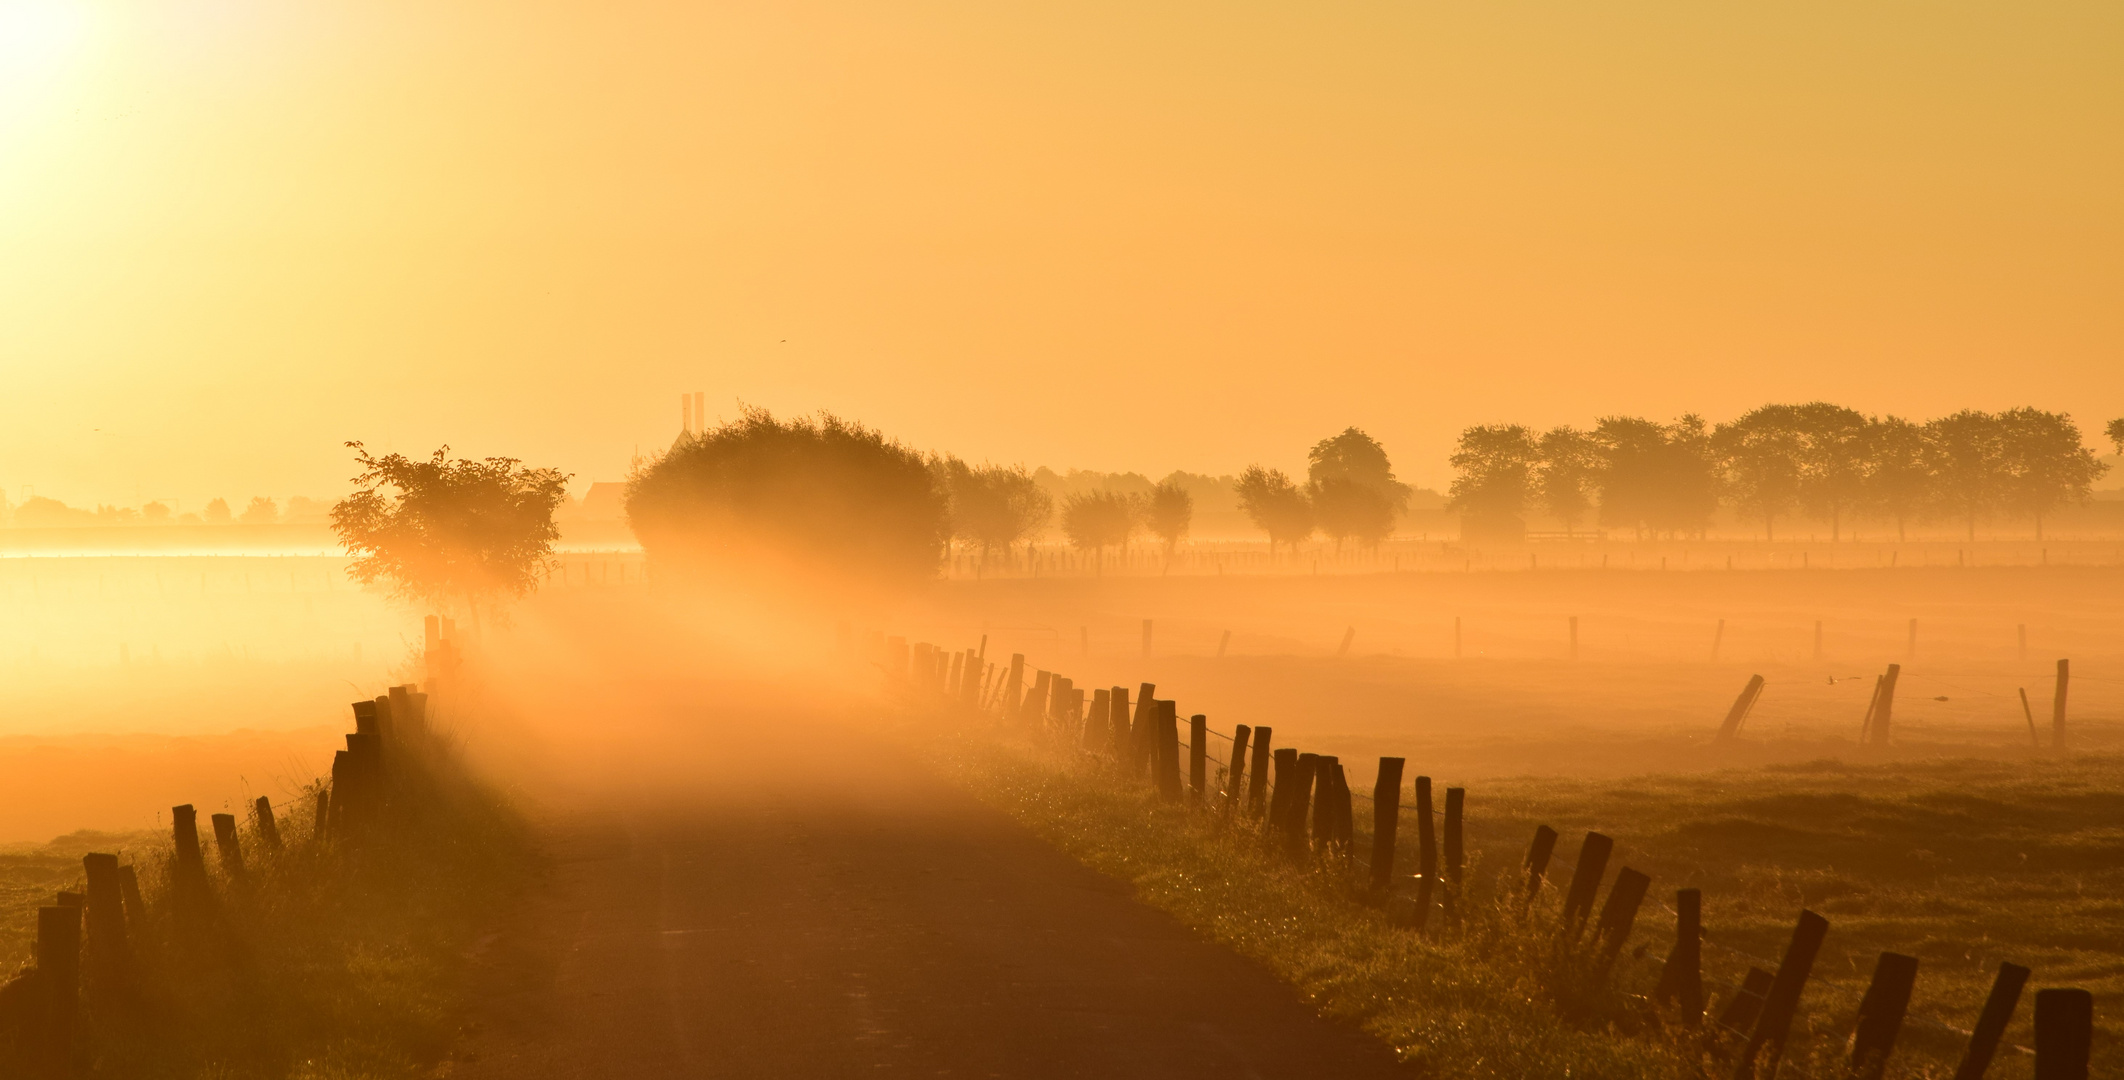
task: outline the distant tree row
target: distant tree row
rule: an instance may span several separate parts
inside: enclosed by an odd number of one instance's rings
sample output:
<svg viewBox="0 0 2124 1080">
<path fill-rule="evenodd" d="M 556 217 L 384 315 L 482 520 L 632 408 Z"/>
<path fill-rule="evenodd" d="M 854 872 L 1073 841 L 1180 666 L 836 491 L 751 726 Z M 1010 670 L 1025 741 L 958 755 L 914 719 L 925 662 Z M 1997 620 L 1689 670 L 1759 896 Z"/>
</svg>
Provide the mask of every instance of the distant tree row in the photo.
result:
<svg viewBox="0 0 2124 1080">
<path fill-rule="evenodd" d="M 979 548 L 984 562 L 1034 535 L 1054 518 L 1054 497 L 1023 466 L 971 465 L 951 455 L 933 456 L 930 468 L 946 498 L 949 532 L 958 539 Z M 1193 496 L 1176 480 L 1168 479 L 1141 493 L 1105 489 L 1067 493 L 1061 501 L 1061 529 L 1072 546 L 1103 556 L 1107 548 L 1124 548 L 1140 529 L 1157 537 L 1169 551 L 1189 534 L 1194 508 Z"/>
<path fill-rule="evenodd" d="M 1314 445 L 1310 451 L 1307 481 L 1302 487 L 1280 470 L 1255 465 L 1248 467 L 1237 482 L 1241 508 L 1255 525 L 1269 535 L 1271 555 L 1279 544 L 1288 547 L 1310 538 L 1317 529 L 1335 541 L 1338 552 L 1347 540 L 1375 546 L 1392 532 L 1396 518 L 1406 507 L 1411 488 L 1395 479 L 1385 447 L 1358 428 L 1351 427 Z"/>
<path fill-rule="evenodd" d="M 329 508 L 325 503 L 299 496 L 289 499 L 284 513 L 274 498 L 255 495 L 240 513 L 233 513 L 228 503 L 219 497 L 210 501 L 197 513 L 176 514 L 168 503 L 152 500 L 137 508 L 99 504 L 94 510 L 73 507 L 50 497 L 33 496 L 13 507 L 0 500 L 0 521 L 21 528 L 53 528 L 124 525 L 325 523 Z"/>
<path fill-rule="evenodd" d="M 1964 525 L 1973 541 L 1978 521 L 2000 515 L 2033 522 L 2040 539 L 2047 515 L 2088 498 L 2092 485 L 2107 469 L 2081 441 L 2081 432 L 2068 415 L 2027 408 L 1991 413 L 1967 410 L 1920 424 L 1892 416 L 1875 418 L 1837 405 L 1766 405 L 1714 428 L 1693 414 L 1667 425 L 1636 417 L 1604 417 L 1589 431 L 1563 426 L 1541 434 L 1517 424 L 1466 428 L 1450 461 L 1457 473 L 1448 507 L 1461 511 L 1466 535 L 1497 538 L 1523 533 L 1528 509 L 1539 508 L 1573 530 L 1588 521 L 1645 534 L 1701 534 L 1722 503 L 1774 539 L 1779 521 L 1802 515 L 1829 523 L 1834 540 L 1856 519 L 1894 522 L 1899 539 L 1914 520 L 1952 520 Z M 2105 431 L 2124 454 L 2124 419 Z"/>
</svg>

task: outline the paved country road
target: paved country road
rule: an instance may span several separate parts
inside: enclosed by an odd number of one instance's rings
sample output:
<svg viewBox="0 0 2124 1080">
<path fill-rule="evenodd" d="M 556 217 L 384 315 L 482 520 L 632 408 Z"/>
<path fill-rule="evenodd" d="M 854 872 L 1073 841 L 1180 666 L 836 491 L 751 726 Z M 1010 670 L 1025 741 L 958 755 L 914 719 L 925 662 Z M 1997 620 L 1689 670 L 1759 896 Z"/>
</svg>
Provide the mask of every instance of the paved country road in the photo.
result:
<svg viewBox="0 0 2124 1080">
<path fill-rule="evenodd" d="M 703 1077 L 1379 1077 L 1405 1075 L 1381 1042 L 1323 1020 L 1273 976 L 1132 900 L 1126 886 L 1090 871 L 883 743 L 785 729 L 768 744 L 707 756 L 713 764 L 689 771 L 676 748 L 660 763 L 683 783 L 610 784 L 573 802 L 546 831 L 552 870 L 540 894 L 484 951 L 480 1016 L 452 1075 L 462 1080 Z"/>
</svg>

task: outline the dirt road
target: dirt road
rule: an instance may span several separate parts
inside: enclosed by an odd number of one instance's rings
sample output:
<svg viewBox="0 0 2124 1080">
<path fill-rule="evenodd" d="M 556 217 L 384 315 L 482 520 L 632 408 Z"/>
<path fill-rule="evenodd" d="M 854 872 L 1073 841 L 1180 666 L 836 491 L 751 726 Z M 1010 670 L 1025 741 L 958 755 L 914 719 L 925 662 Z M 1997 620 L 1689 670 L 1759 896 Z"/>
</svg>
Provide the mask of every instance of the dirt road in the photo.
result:
<svg viewBox="0 0 2124 1080">
<path fill-rule="evenodd" d="M 1010 1077 L 1362 1077 L 1400 1074 L 1383 1044 L 1324 1021 L 1266 971 L 1193 937 L 1169 918 L 1133 902 L 1122 885 L 1083 869 L 1000 814 L 931 776 L 885 742 L 845 741 L 829 760 L 801 729 L 784 729 L 768 744 L 716 756 L 715 769 L 690 770 L 691 750 L 667 743 L 661 779 L 601 787 L 549 831 L 554 864 L 541 898 L 488 950 L 484 1015 L 453 1076 L 475 1080 L 570 1078 L 929 1076 Z M 782 773 L 796 759 L 810 762 L 801 777 Z"/>
</svg>

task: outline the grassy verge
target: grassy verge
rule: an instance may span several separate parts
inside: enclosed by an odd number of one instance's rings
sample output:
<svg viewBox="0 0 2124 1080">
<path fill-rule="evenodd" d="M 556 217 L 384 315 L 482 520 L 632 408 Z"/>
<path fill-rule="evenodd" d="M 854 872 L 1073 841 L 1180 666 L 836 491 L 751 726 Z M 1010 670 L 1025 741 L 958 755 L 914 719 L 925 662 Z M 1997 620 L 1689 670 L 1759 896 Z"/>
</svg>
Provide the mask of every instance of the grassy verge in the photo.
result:
<svg viewBox="0 0 2124 1080">
<path fill-rule="evenodd" d="M 1877 951 L 1894 948 L 1923 960 L 1918 995 L 1890 1076 L 1948 1076 L 1988 983 L 1999 958 L 2035 966 L 2035 985 L 2087 985 L 2114 1023 L 2123 940 L 2113 932 L 2124 861 L 2114 805 L 2124 763 L 2100 759 L 2034 767 L 1975 762 L 1849 768 L 1826 765 L 1604 784 L 1529 779 L 1479 785 L 1469 796 L 1470 885 L 1462 924 L 1423 936 L 1393 926 L 1338 873 L 1284 864 L 1247 829 L 1224 831 L 1204 815 L 1157 804 L 1143 789 L 1085 758 L 1029 745 L 955 736 L 938 744 L 938 757 L 962 784 L 1096 869 L 1134 884 L 1141 899 L 1278 973 L 1329 1015 L 1353 1022 L 1390 1043 L 1420 1074 L 1441 1077 L 1694 1077 L 1724 1074 L 1702 1044 L 1645 1001 L 1674 930 L 1669 909 L 1649 902 L 1639 920 L 1632 950 L 1609 972 L 1556 943 L 1553 889 L 1522 924 L 1515 895 L 1520 859 L 1536 822 L 1564 831 L 1556 877 L 1568 874 L 1578 834 L 1595 827 L 1618 837 L 1617 861 L 1653 874 L 1655 898 L 1692 885 L 1705 891 L 1707 989 L 1715 1004 L 1751 962 L 1773 968 L 1800 907 L 1809 905 L 1832 919 L 1831 939 L 1807 993 L 1787 1061 L 1809 1076 L 1841 1075 L 1850 1021 Z M 2007 1052 L 1989 1075 L 2008 1079 L 2029 1075 L 2027 1058 Z M 2115 1039 L 2098 1036 L 2096 1072 L 2115 1064 Z M 2029 1042 L 2027 999 L 2008 1038 Z M 1357 804 L 1361 849 L 1367 807 Z"/>
<path fill-rule="evenodd" d="M 391 801 L 359 830 L 318 836 L 310 797 L 299 798 L 280 815 L 281 850 L 272 853 L 253 819 L 241 830 L 246 868 L 239 877 L 223 866 L 202 814 L 210 871 L 205 900 L 178 887 L 167 837 L 72 837 L 0 860 L 0 867 L 17 874 L 0 946 L 26 957 L 37 903 L 50 904 L 52 888 L 81 888 L 81 852 L 113 849 L 137 871 L 147 907 L 125 927 L 135 962 L 124 980 L 84 982 L 82 1031 L 74 1057 L 82 1076 L 162 1080 L 343 1080 L 434 1075 L 455 1037 L 471 951 L 501 902 L 522 884 L 534 861 L 525 831 L 503 801 L 469 775 L 446 740 L 410 735 L 391 743 Z M 20 1027 L 7 1033 L 23 1046 Z"/>
</svg>

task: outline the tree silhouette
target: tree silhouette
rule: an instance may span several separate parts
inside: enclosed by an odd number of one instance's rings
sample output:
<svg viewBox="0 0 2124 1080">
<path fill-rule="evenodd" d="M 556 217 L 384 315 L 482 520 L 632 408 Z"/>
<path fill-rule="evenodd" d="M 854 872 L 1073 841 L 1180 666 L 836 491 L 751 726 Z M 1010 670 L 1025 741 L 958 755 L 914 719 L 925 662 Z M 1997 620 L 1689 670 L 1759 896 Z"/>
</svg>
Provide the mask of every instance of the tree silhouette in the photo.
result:
<svg viewBox="0 0 2124 1080">
<path fill-rule="evenodd" d="M 1138 510 L 1135 500 L 1122 493 L 1109 491 L 1096 491 L 1070 495 L 1064 501 L 1061 517 L 1063 530 L 1072 545 L 1081 550 L 1097 552 L 1102 570 L 1104 548 L 1125 546 L 1136 526 Z"/>
<path fill-rule="evenodd" d="M 2105 430 L 2107 436 L 2111 441 L 2116 453 L 2124 456 L 2124 418 L 2120 418 L 2109 421 Z"/>
<path fill-rule="evenodd" d="M 1006 552 L 1016 543 L 1029 537 L 1052 517 L 1053 499 L 1022 466 L 1008 467 L 991 465 L 972 467 L 952 456 L 934 460 L 933 467 L 939 473 L 948 496 L 952 532 L 960 538 L 980 546 L 984 565 L 998 548 Z"/>
<path fill-rule="evenodd" d="M 1162 540 L 1169 559 L 1178 542 L 1186 538 L 1190 528 L 1194 506 L 1193 496 L 1179 483 L 1170 479 L 1161 482 L 1153 489 L 1145 503 L 1143 516 L 1146 527 Z"/>
<path fill-rule="evenodd" d="M 1817 401 L 1796 407 L 1794 416 L 1802 441 L 1799 483 L 1800 507 L 1819 518 L 1827 517 L 1832 527 L 1832 543 L 1840 540 L 1844 517 L 1863 502 L 1869 468 L 1868 418 L 1854 410 Z"/>
<path fill-rule="evenodd" d="M 1241 475 L 1236 486 L 1241 508 L 1253 523 L 1269 535 L 1271 560 L 1279 543 L 1289 547 L 1306 540 L 1314 530 L 1313 508 L 1305 491 L 1301 489 L 1282 471 L 1255 465 L 1247 468 Z"/>
<path fill-rule="evenodd" d="M 397 454 L 373 457 L 360 442 L 348 442 L 363 470 L 352 480 L 358 490 L 332 507 L 332 526 L 352 558 L 347 574 L 361 584 L 389 583 L 394 596 L 437 604 L 462 602 L 477 629 L 482 605 L 502 596 L 520 596 L 532 590 L 551 564 L 552 544 L 559 534 L 551 516 L 565 494 L 566 475 L 550 468 L 524 468 L 513 458 L 450 459 L 445 445 L 424 461 Z"/>
<path fill-rule="evenodd" d="M 1864 437 L 1865 474 L 1862 499 L 1865 505 L 1896 522 L 1899 542 L 1907 538 L 1907 523 L 1927 510 L 1933 501 L 1934 481 L 1924 427 L 1890 415 L 1868 425 Z"/>
<path fill-rule="evenodd" d="M 273 524 L 279 519 L 279 511 L 274 499 L 262 496 L 255 496 L 250 501 L 238 519 L 243 524 Z"/>
<path fill-rule="evenodd" d="M 210 524 L 227 524 L 231 519 L 230 508 L 224 499 L 217 497 L 207 503 L 203 510 L 203 519 Z"/>
<path fill-rule="evenodd" d="M 1710 441 L 1723 469 L 1725 483 L 1740 511 L 1757 516 L 1764 524 L 1766 540 L 1773 540 L 1776 517 L 1790 513 L 1799 501 L 1805 442 L 1798 410 L 1791 406 L 1771 405 L 1760 407 L 1714 430 Z"/>
<path fill-rule="evenodd" d="M 1966 523 L 1968 540 L 1975 541 L 1976 522 L 2003 505 L 2007 485 L 2006 454 L 2003 427 L 1998 417 L 1981 411 L 1965 410 L 1924 424 L 1926 463 L 1934 481 L 1934 489 L 1942 512 Z"/>
<path fill-rule="evenodd" d="M 1405 509 L 1410 489 L 1395 478 L 1385 447 L 1355 426 L 1314 445 L 1309 452 L 1308 493 L 1319 528 L 1335 541 L 1338 553 L 1347 538 L 1375 546 L 1392 533 L 1396 515 Z"/>
<path fill-rule="evenodd" d="M 1545 433 L 1536 444 L 1538 461 L 1535 484 L 1540 503 L 1547 512 L 1563 522 L 1567 536 L 1572 535 L 1578 522 L 1584 519 L 1593 509 L 1593 493 L 1597 488 L 1603 462 L 1601 444 L 1588 434 L 1563 425 Z"/>
<path fill-rule="evenodd" d="M 2080 431 L 2067 414 L 2046 412 L 2026 407 L 2011 410 L 1997 416 L 2005 481 L 2004 504 L 2009 509 L 2034 520 L 2037 539 L 2042 540 L 2046 515 L 2061 506 L 2086 502 L 2093 483 L 2108 470 L 2083 443 Z"/>
<path fill-rule="evenodd" d="M 682 435 L 669 451 L 639 471 L 628 481 L 625 513 L 651 559 L 690 574 L 750 578 L 769 566 L 856 583 L 898 586 L 934 576 L 949 532 L 948 497 L 919 453 L 873 430 L 828 414 L 783 422 L 761 409 L 745 407 L 738 419 L 696 434 Z"/>
<path fill-rule="evenodd" d="M 1530 495 L 1533 470 L 1538 458 L 1538 447 L 1529 429 L 1514 424 L 1467 427 L 1460 436 L 1457 451 L 1448 461 L 1459 473 L 1449 489 L 1448 508 L 1463 514 L 1463 532 L 1469 536 L 1512 540 L 1524 536 L 1525 524 L 1522 516 Z"/>
</svg>

